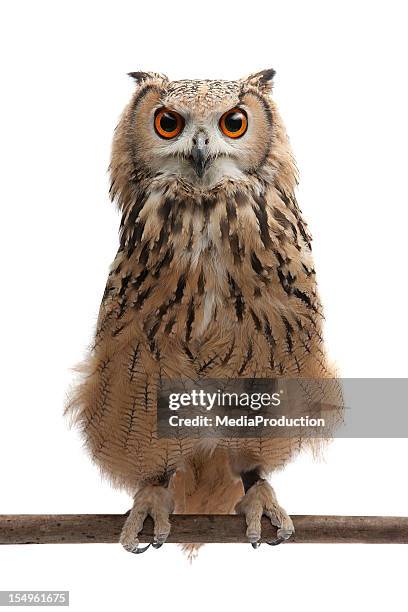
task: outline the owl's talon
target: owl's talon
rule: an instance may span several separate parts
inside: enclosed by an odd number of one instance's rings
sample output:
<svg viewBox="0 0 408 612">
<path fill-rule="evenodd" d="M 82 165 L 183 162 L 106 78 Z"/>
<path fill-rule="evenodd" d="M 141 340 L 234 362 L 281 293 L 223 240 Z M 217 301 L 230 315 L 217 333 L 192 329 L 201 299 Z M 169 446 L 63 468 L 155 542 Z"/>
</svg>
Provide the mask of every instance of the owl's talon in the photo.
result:
<svg viewBox="0 0 408 612">
<path fill-rule="evenodd" d="M 172 494 L 167 488 L 162 486 L 149 484 L 142 487 L 134 497 L 134 506 L 128 514 L 121 533 L 120 542 L 126 550 L 135 554 L 139 554 L 144 552 L 151 546 L 156 549 L 160 548 L 166 540 L 170 531 L 169 515 L 173 512 L 174 504 Z M 148 514 L 153 519 L 154 527 L 153 541 L 143 548 L 139 548 L 138 534 L 142 531 L 144 522 Z"/>
<path fill-rule="evenodd" d="M 169 534 L 169 529 L 168 531 L 157 534 L 154 535 L 154 538 L 152 544 L 153 548 L 158 549 L 163 546 Z"/>
<path fill-rule="evenodd" d="M 154 538 L 152 544 L 153 548 L 158 549 L 162 547 L 166 540 L 169 534 L 170 529 L 160 533 L 155 533 Z"/>
<path fill-rule="evenodd" d="M 284 538 L 275 538 L 275 539 L 269 542 L 270 541 L 266 541 L 266 545 L 267 544 L 271 546 L 275 546 L 280 544 L 286 541 L 285 540 Z"/>
<path fill-rule="evenodd" d="M 294 528 L 292 520 L 282 507 L 278 503 L 273 489 L 266 480 L 260 479 L 248 489 L 244 496 L 237 505 L 235 509 L 237 513 L 245 515 L 247 526 L 247 530 L 246 535 L 253 548 L 258 548 L 261 537 L 261 520 L 263 515 L 268 517 L 273 525 L 278 527 L 277 533 L 277 537 L 267 544 L 275 546 L 289 539 L 294 532 Z"/>
<path fill-rule="evenodd" d="M 128 542 L 121 541 L 122 544 L 126 551 L 131 553 L 134 554 L 139 554 L 143 553 L 150 547 L 151 543 L 150 543 L 143 547 L 140 547 L 137 539 L 132 542 L 128 541 Z"/>
<path fill-rule="evenodd" d="M 282 529 L 278 529 L 276 538 L 270 542 L 266 541 L 267 545 L 275 546 L 285 542 L 294 534 L 294 529 L 286 529 L 280 528 Z"/>
<path fill-rule="evenodd" d="M 145 546 L 141 548 L 139 547 L 131 551 L 134 554 L 141 554 L 147 551 L 147 550 L 152 544 L 150 543 Z"/>
<path fill-rule="evenodd" d="M 261 543 L 259 542 L 251 542 L 251 544 L 252 548 L 257 549 L 260 547 Z"/>
</svg>

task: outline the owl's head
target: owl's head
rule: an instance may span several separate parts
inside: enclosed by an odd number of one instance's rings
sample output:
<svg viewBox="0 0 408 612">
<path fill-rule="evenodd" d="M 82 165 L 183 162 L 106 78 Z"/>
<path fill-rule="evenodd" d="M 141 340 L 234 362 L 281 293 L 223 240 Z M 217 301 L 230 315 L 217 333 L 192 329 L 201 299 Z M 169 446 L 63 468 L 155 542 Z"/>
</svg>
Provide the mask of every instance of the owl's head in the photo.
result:
<svg viewBox="0 0 408 612">
<path fill-rule="evenodd" d="M 129 74 L 136 81 L 136 90 L 120 121 L 115 133 L 111 168 L 115 193 L 127 191 L 125 183 L 159 179 L 163 182 L 175 180 L 200 191 L 210 190 L 224 181 L 240 182 L 258 177 L 268 181 L 286 162 L 290 163 L 291 156 L 285 132 L 276 108 L 270 96 L 275 70 L 269 69 L 236 81 L 210 80 L 190 80 L 170 81 L 166 76 L 155 73 L 134 72 Z"/>
</svg>

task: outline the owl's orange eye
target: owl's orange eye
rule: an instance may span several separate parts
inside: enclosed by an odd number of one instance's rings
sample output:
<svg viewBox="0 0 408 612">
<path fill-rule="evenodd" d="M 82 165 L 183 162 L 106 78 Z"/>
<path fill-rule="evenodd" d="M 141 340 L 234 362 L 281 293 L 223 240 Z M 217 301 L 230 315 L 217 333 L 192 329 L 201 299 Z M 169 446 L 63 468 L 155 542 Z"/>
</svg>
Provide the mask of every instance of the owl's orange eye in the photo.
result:
<svg viewBox="0 0 408 612">
<path fill-rule="evenodd" d="M 184 121 L 183 117 L 174 111 L 165 108 L 161 108 L 156 111 L 154 122 L 155 129 L 158 135 L 163 138 L 168 139 L 174 138 L 180 134 L 184 127 Z"/>
<path fill-rule="evenodd" d="M 246 132 L 248 124 L 248 120 L 245 111 L 239 108 L 233 108 L 222 115 L 219 123 L 221 131 L 227 136 L 231 138 L 239 138 Z"/>
</svg>

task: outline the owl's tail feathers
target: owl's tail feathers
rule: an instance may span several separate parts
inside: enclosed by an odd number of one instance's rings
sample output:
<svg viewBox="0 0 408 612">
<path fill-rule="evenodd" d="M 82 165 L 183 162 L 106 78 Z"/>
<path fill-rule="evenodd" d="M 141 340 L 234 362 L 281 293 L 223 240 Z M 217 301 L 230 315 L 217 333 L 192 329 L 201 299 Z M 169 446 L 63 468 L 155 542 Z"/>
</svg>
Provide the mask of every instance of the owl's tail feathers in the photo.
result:
<svg viewBox="0 0 408 612">
<path fill-rule="evenodd" d="M 232 472 L 226 450 L 216 449 L 211 451 L 200 451 L 186 461 L 182 469 L 177 471 L 172 480 L 172 487 L 174 492 L 175 506 L 174 513 L 179 514 L 233 514 L 235 506 L 244 494 L 242 483 Z M 182 544 L 183 549 L 191 560 L 196 556 L 201 544 Z"/>
</svg>

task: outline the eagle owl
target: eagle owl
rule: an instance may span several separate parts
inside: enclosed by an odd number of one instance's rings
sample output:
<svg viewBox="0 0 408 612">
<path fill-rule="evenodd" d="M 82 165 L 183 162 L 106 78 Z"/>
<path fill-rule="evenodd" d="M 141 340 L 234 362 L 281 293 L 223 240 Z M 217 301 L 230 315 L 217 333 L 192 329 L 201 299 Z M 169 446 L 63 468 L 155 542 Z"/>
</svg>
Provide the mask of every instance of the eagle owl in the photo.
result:
<svg viewBox="0 0 408 612">
<path fill-rule="evenodd" d="M 261 517 L 264 513 L 278 527 L 276 544 L 288 539 L 294 531 L 292 520 L 278 503 L 275 493 L 265 477 L 295 456 L 303 442 L 298 438 L 166 439 L 157 434 L 157 388 L 160 379 L 288 378 L 293 377 L 328 379 L 334 377 L 326 356 L 321 331 L 322 311 L 318 296 L 311 250 L 311 237 L 295 198 L 296 170 L 285 129 L 271 94 L 274 71 L 269 69 L 240 80 L 171 80 L 159 73 L 131 72 L 137 87 L 115 130 L 110 168 L 112 197 L 121 212 L 119 248 L 111 267 L 101 305 L 93 345 L 81 367 L 82 375 L 72 394 L 67 408 L 80 428 L 92 458 L 114 485 L 127 489 L 135 499 L 121 535 L 121 543 L 130 552 L 139 552 L 138 535 L 148 514 L 154 519 L 154 548 L 163 545 L 170 531 L 170 513 L 242 513 L 246 516 L 248 541 L 256 548 L 261 536 Z"/>
</svg>

